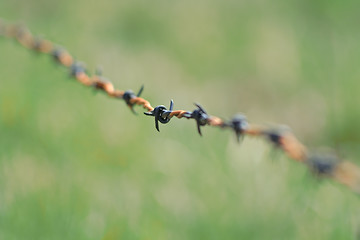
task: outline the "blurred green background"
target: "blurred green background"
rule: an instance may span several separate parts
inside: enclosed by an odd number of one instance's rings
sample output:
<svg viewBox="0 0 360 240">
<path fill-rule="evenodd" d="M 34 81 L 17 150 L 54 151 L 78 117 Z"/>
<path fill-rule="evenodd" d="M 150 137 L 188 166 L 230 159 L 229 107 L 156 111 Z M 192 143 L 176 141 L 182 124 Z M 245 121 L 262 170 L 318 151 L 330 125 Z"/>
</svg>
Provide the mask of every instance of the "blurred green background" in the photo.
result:
<svg viewBox="0 0 360 240">
<path fill-rule="evenodd" d="M 231 132 L 208 127 L 203 129 L 203 138 L 197 135 L 194 121 L 173 120 L 156 133 L 153 120 L 142 115 L 142 109 L 136 108 L 140 116 L 134 116 L 122 101 L 116 101 L 82 86 L 69 78 L 66 71 L 52 62 L 49 56 L 35 54 L 11 40 L 0 38 L 0 239 L 275 239 L 359 239 L 360 227 L 359 197 L 345 187 L 330 180 L 319 180 L 312 176 L 303 165 L 293 162 L 260 139 L 246 138 L 240 146 Z M 358 107 L 360 84 L 360 58 L 359 1 L 320 0 L 226 1 L 217 0 L 177 1 L 105 0 L 101 1 L 69 0 L 58 1 L 40 0 L 0 0 L 0 18 L 26 24 L 33 32 L 66 47 L 77 59 L 85 62 L 91 71 L 99 66 L 103 67 L 105 76 L 112 80 L 117 88 L 138 90 L 145 83 L 144 95 L 153 105 L 166 104 L 173 98 L 177 109 L 193 110 L 193 102 L 200 102 L 210 114 L 228 118 L 237 112 L 246 113 L 250 122 L 266 124 L 279 123 L 289 125 L 300 139 L 312 148 L 327 146 L 335 149 L 345 158 L 360 163 L 360 112 Z"/>
</svg>

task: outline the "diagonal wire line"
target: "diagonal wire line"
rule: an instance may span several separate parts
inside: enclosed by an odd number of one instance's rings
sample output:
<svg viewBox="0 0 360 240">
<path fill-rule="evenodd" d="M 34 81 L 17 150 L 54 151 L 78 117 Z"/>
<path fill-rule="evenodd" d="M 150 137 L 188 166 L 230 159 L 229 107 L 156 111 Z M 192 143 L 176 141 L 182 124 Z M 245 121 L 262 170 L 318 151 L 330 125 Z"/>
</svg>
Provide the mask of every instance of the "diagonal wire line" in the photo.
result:
<svg viewBox="0 0 360 240">
<path fill-rule="evenodd" d="M 215 116 L 209 115 L 203 107 L 199 104 L 195 104 L 196 108 L 192 111 L 180 110 L 173 110 L 174 104 L 172 99 L 168 110 L 164 105 L 153 107 L 148 100 L 140 97 L 143 90 L 143 85 L 136 94 L 131 90 L 124 91 L 115 89 L 114 85 L 107 79 L 98 73 L 92 76 L 87 73 L 85 67 L 81 62 L 75 61 L 71 54 L 63 48 L 56 45 L 51 41 L 35 36 L 25 27 L 19 24 L 9 24 L 0 19 L 0 35 L 7 38 L 14 39 L 26 48 L 52 56 L 56 62 L 68 69 L 72 77 L 84 85 L 106 93 L 109 97 L 123 100 L 134 114 L 134 106 L 141 106 L 146 110 L 145 115 L 154 117 L 155 123 L 155 128 L 160 131 L 159 123 L 164 124 L 168 124 L 173 117 L 190 119 L 194 119 L 196 123 L 198 133 L 202 135 L 202 128 L 206 125 L 234 131 L 237 140 L 240 141 L 245 135 L 265 138 L 276 147 L 282 150 L 290 158 L 298 162 L 304 163 L 312 172 L 318 176 L 331 178 L 338 182 L 347 186 L 355 192 L 360 194 L 360 168 L 356 165 L 348 161 L 343 160 L 334 154 L 327 154 L 311 153 L 295 136 L 288 128 L 280 127 L 274 129 L 255 124 L 249 123 L 244 115 L 238 114 L 228 121 Z"/>
</svg>

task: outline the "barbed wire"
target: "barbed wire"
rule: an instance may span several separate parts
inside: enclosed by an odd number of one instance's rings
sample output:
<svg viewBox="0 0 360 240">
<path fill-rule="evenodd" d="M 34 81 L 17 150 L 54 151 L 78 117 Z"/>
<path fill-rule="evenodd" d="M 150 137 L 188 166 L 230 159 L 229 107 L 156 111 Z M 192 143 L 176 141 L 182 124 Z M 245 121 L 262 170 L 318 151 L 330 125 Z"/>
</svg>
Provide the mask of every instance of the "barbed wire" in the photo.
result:
<svg viewBox="0 0 360 240">
<path fill-rule="evenodd" d="M 276 147 L 284 151 L 287 156 L 296 161 L 305 164 L 316 176 L 331 178 L 338 182 L 347 186 L 355 192 L 360 194 L 360 169 L 357 165 L 339 158 L 336 154 L 332 153 L 321 154 L 319 153 L 310 153 L 306 147 L 298 140 L 289 128 L 282 127 L 272 128 L 254 124 L 248 122 L 246 117 L 241 114 L 236 114 L 231 120 L 224 120 L 218 117 L 209 115 L 205 109 L 199 104 L 195 103 L 196 108 L 192 111 L 180 110 L 173 110 L 174 104 L 173 100 L 170 101 L 170 105 L 168 110 L 164 105 L 153 107 L 149 101 L 140 96 L 144 89 L 143 85 L 136 94 L 131 90 L 124 91 L 115 89 L 113 84 L 99 72 L 90 77 L 83 63 L 76 61 L 68 51 L 62 47 L 56 45 L 52 42 L 43 38 L 34 36 L 26 27 L 21 24 L 9 24 L 0 19 L 0 36 L 14 39 L 26 48 L 41 53 L 51 55 L 55 61 L 69 70 L 70 75 L 83 85 L 102 91 L 112 98 L 123 100 L 135 115 L 134 106 L 140 106 L 148 111 L 143 113 L 147 116 L 154 117 L 156 130 L 160 132 L 159 123 L 167 125 L 173 117 L 191 119 L 195 120 L 198 133 L 202 135 L 202 127 L 207 126 L 211 126 L 234 131 L 238 143 L 245 135 L 252 136 L 262 137 L 266 139 Z"/>
</svg>

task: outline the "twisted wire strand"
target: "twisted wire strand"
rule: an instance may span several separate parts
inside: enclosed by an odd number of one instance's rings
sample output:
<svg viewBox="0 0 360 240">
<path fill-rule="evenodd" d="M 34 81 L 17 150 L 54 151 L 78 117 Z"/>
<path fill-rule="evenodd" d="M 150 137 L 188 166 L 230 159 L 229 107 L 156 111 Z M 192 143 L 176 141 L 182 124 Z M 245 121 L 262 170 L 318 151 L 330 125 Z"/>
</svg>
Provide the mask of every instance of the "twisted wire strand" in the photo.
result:
<svg viewBox="0 0 360 240">
<path fill-rule="evenodd" d="M 132 111 L 135 105 L 140 106 L 147 110 L 146 115 L 155 116 L 155 126 L 159 131 L 158 122 L 166 124 L 174 117 L 179 118 L 194 119 L 197 124 L 199 134 L 201 135 L 201 127 L 207 125 L 222 128 L 228 128 L 233 130 L 239 140 L 245 135 L 265 138 L 270 142 L 283 151 L 290 158 L 298 162 L 304 163 L 313 172 L 318 176 L 331 178 L 338 182 L 347 186 L 355 192 L 360 194 L 360 168 L 351 162 L 340 159 L 335 154 L 319 154 L 309 153 L 308 149 L 301 143 L 289 129 L 277 128 L 269 128 L 259 125 L 248 123 L 246 119 L 243 115 L 236 115 L 233 119 L 226 121 L 218 117 L 208 115 L 200 105 L 196 104 L 197 108 L 193 111 L 179 110 L 172 110 L 173 102 L 171 102 L 169 111 L 165 106 L 161 105 L 154 108 L 149 101 L 140 97 L 143 87 L 136 96 L 131 90 L 125 91 L 115 89 L 114 85 L 107 79 L 98 74 L 91 76 L 87 73 L 83 64 L 74 60 L 71 54 L 61 47 L 48 40 L 34 36 L 25 26 L 18 24 L 9 24 L 0 19 L 0 36 L 8 38 L 14 39 L 26 48 L 41 53 L 50 55 L 61 65 L 69 69 L 70 74 L 80 83 L 86 86 L 102 91 L 110 97 L 117 99 L 123 99 Z"/>
</svg>

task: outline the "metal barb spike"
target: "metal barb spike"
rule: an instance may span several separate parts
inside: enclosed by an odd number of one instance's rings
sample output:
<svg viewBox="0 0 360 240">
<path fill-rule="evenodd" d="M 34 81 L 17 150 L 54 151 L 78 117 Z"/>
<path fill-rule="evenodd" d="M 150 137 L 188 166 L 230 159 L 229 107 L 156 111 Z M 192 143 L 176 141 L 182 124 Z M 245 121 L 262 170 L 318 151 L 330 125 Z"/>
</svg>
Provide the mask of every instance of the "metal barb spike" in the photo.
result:
<svg viewBox="0 0 360 240">
<path fill-rule="evenodd" d="M 207 113 L 201 105 L 197 103 L 194 103 L 194 105 L 198 107 L 201 111 L 202 113 L 207 114 Z"/>
<path fill-rule="evenodd" d="M 174 102 L 173 99 L 171 99 L 170 104 L 169 110 L 172 111 L 173 109 Z"/>
<path fill-rule="evenodd" d="M 280 147 L 281 145 L 281 140 L 286 133 L 290 131 L 290 128 L 286 126 L 279 126 L 279 127 L 272 129 L 269 130 L 264 132 L 265 134 L 268 138 L 276 147 Z"/>
<path fill-rule="evenodd" d="M 140 96 L 144 89 L 144 85 L 143 84 L 137 94 L 137 97 L 141 97 Z"/>
<path fill-rule="evenodd" d="M 245 116 L 241 114 L 238 114 L 233 117 L 233 119 L 227 125 L 231 127 L 235 131 L 237 142 L 239 143 L 243 136 L 243 133 L 246 128 L 248 128 L 248 123 Z"/>
<path fill-rule="evenodd" d="M 194 103 L 196 107 L 198 108 L 191 113 L 191 118 L 195 119 L 196 120 L 197 128 L 199 135 L 202 136 L 202 134 L 200 126 L 203 126 L 207 124 L 209 116 L 208 116 L 206 111 L 204 110 L 200 104 Z"/>
<path fill-rule="evenodd" d="M 321 176 L 331 176 L 331 175 L 334 171 L 336 167 L 340 162 L 339 158 L 335 154 L 329 153 L 321 153 L 317 152 L 319 153 L 313 153 L 308 157 L 307 162 L 306 162 L 309 167 L 316 175 Z"/>
<path fill-rule="evenodd" d="M 130 99 L 132 99 L 140 96 L 143 91 L 144 87 L 144 85 L 143 84 L 137 94 L 136 96 L 135 94 L 132 90 L 128 90 L 123 94 L 123 98 L 125 102 L 133 113 L 136 115 L 137 115 L 137 114 L 134 109 L 134 103 L 129 102 L 132 100 Z"/>
<path fill-rule="evenodd" d="M 200 127 L 200 125 L 197 120 L 197 129 L 200 136 L 202 136 L 202 133 Z"/>
<path fill-rule="evenodd" d="M 134 115 L 138 115 L 138 114 L 134 109 L 133 105 L 128 105 L 131 111 Z"/>
</svg>

